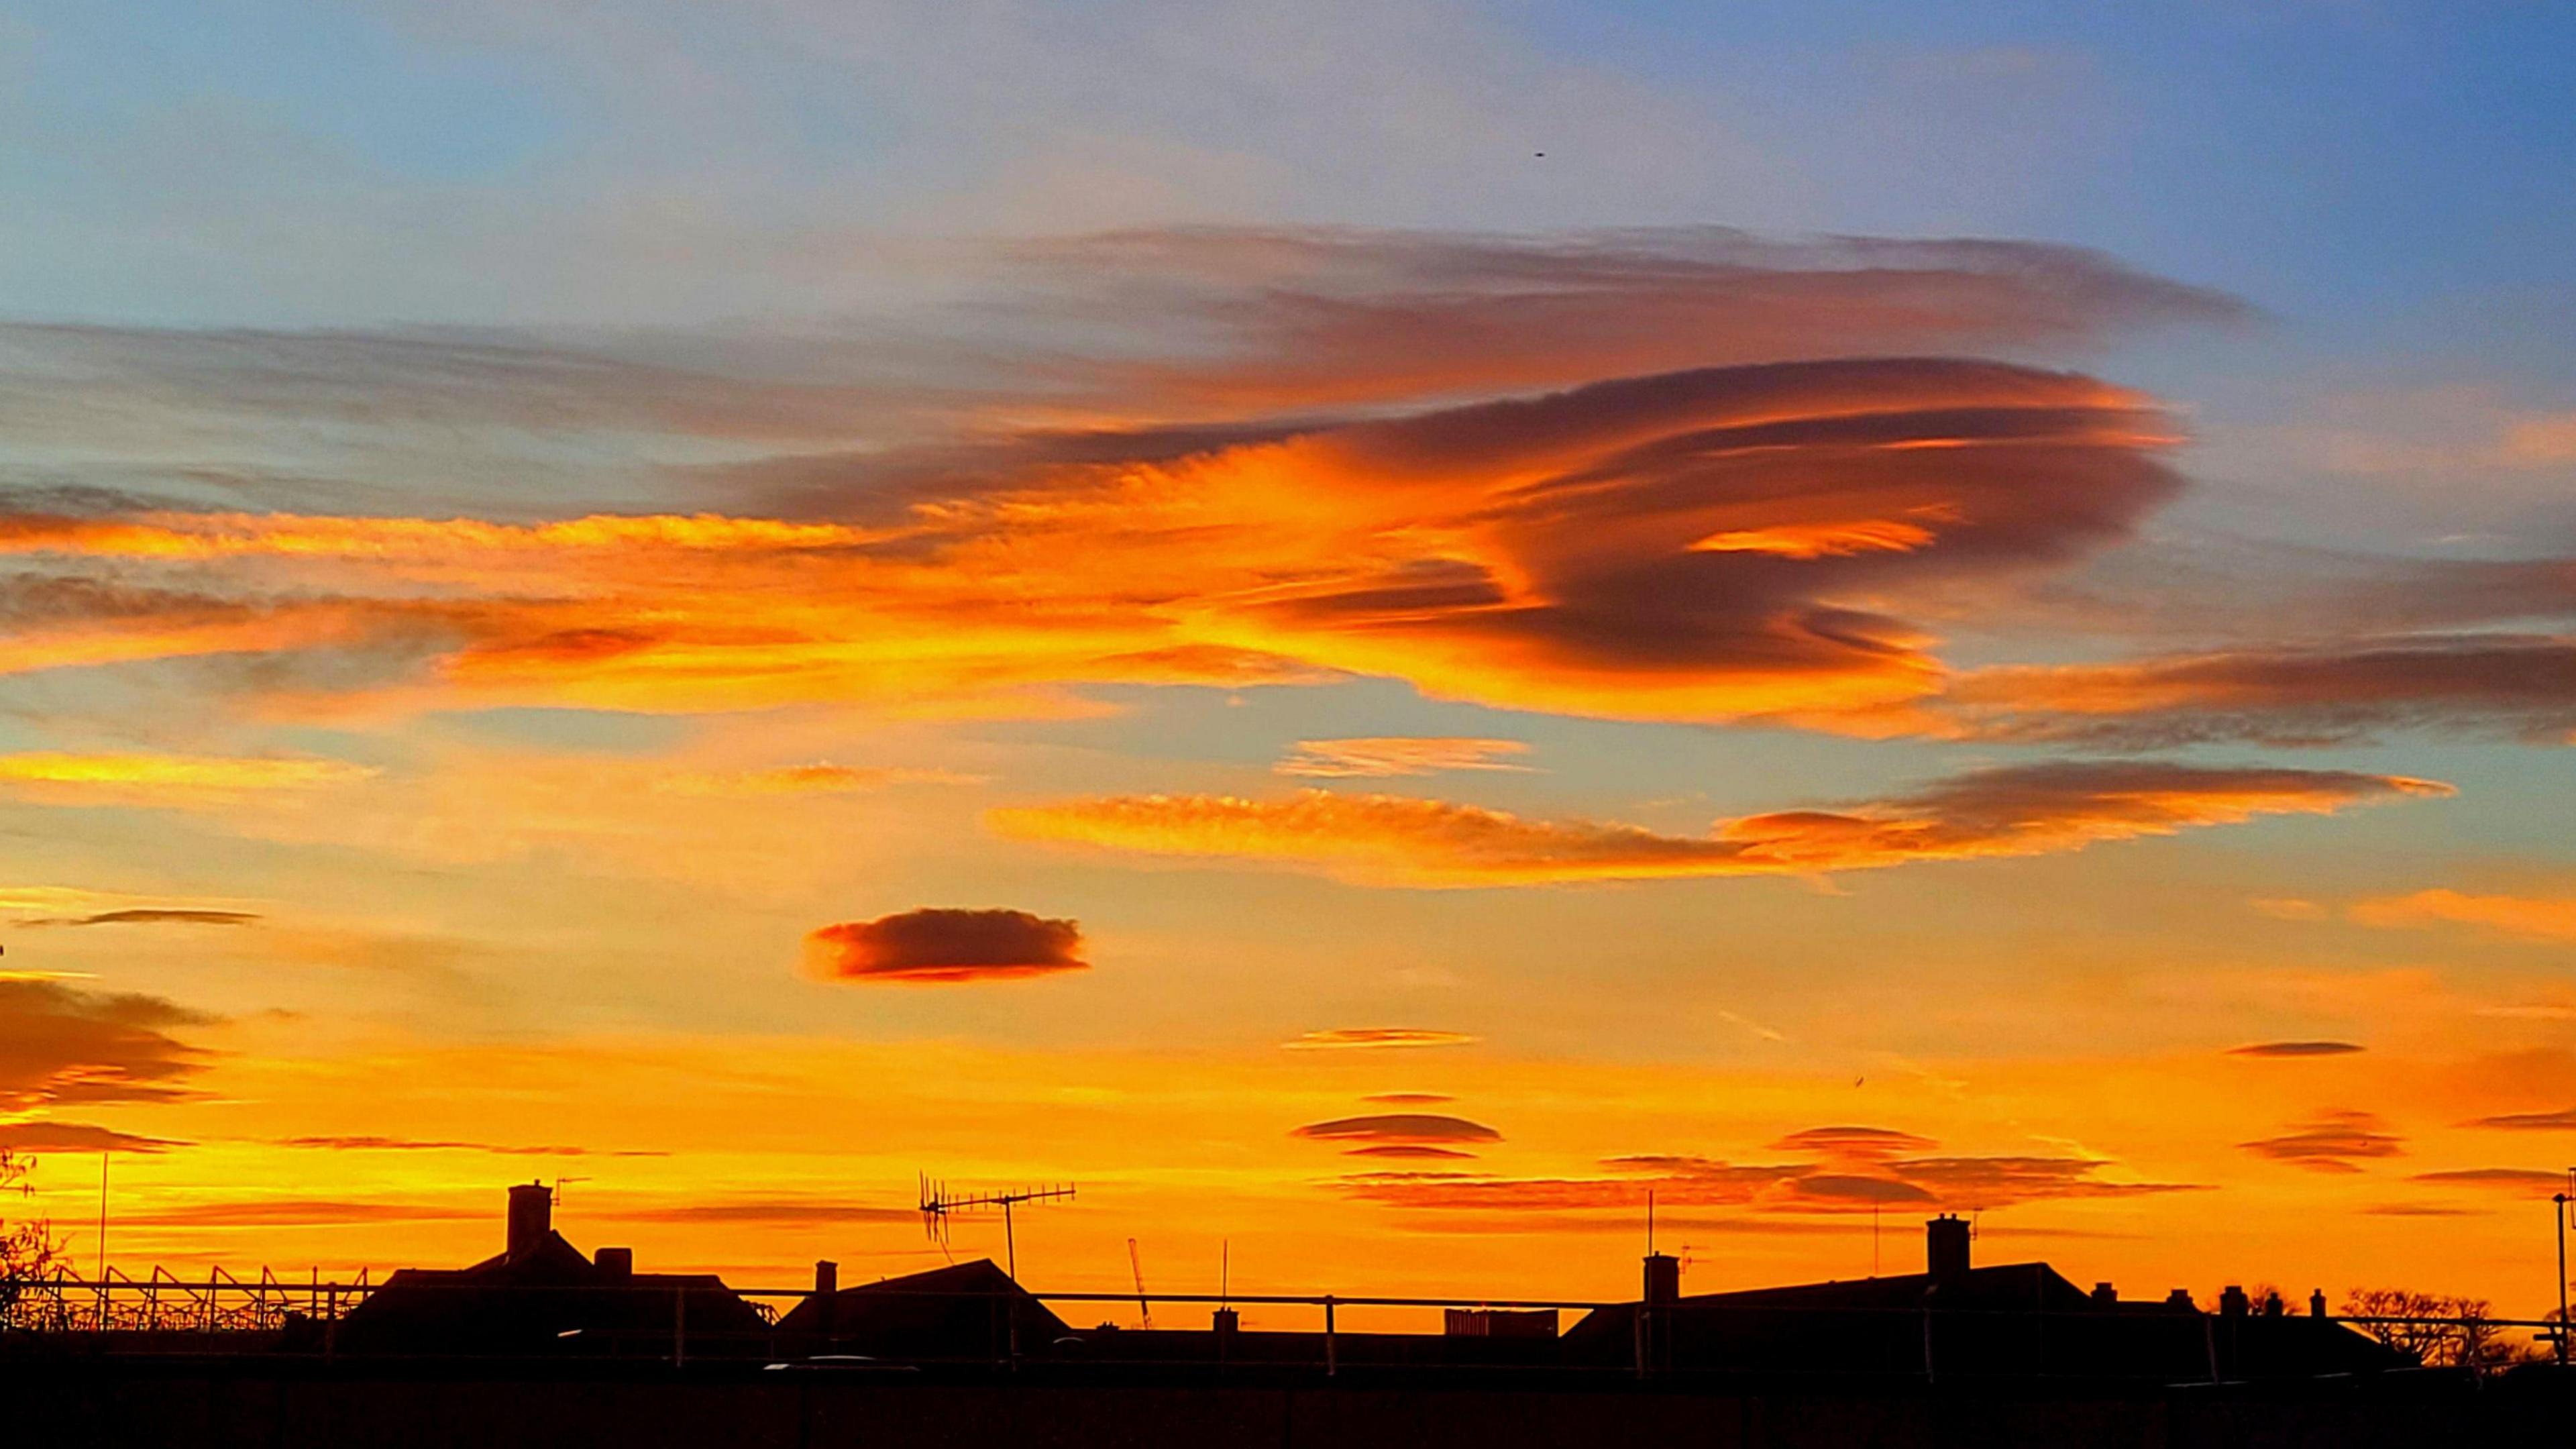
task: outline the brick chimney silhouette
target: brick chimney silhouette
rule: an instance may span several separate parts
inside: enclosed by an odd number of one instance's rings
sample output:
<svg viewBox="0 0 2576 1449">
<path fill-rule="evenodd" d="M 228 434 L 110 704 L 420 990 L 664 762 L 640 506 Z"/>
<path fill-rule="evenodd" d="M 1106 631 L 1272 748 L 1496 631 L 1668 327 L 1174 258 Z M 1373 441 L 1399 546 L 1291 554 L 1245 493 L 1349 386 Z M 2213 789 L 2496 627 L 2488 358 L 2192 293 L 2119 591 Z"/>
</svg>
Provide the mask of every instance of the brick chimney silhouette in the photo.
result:
<svg viewBox="0 0 2576 1449">
<path fill-rule="evenodd" d="M 1965 1276 L 1971 1269 L 1971 1225 L 1964 1219 L 1945 1213 L 1926 1223 L 1927 1271 L 1938 1282 Z"/>
<path fill-rule="evenodd" d="M 551 1233 L 551 1212 L 552 1190 L 540 1181 L 510 1187 L 508 1195 L 507 1238 L 506 1257 L 515 1262 L 537 1249 Z"/>
</svg>

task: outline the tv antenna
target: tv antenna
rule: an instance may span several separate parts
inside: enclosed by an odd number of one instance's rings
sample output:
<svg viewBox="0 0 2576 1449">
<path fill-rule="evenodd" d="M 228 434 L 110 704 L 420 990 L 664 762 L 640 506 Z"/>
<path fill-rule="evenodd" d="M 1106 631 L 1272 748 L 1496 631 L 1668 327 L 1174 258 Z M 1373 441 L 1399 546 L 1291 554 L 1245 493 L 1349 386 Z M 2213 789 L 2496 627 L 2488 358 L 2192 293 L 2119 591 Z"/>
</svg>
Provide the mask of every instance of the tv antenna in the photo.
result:
<svg viewBox="0 0 2576 1449">
<path fill-rule="evenodd" d="M 591 1178 L 582 1176 L 559 1176 L 554 1182 L 549 1206 L 560 1207 L 564 1200 L 564 1188 L 566 1184 L 591 1181 Z"/>
<path fill-rule="evenodd" d="M 948 1237 L 948 1220 L 955 1212 L 998 1206 L 1003 1210 L 1005 1223 L 1007 1272 L 1017 1282 L 1013 1208 L 1020 1204 L 1074 1199 L 1077 1190 L 1073 1184 L 969 1195 L 952 1195 L 944 1182 L 934 1182 L 925 1176 L 920 1179 L 919 1204 L 926 1235 L 945 1247 Z"/>
<path fill-rule="evenodd" d="M 1137 1238 L 1130 1237 L 1127 1244 L 1133 1278 L 1140 1309 L 1141 1326 L 1146 1329 L 1152 1329 L 1150 1308 L 1141 1274 L 1141 1261 Z"/>
</svg>

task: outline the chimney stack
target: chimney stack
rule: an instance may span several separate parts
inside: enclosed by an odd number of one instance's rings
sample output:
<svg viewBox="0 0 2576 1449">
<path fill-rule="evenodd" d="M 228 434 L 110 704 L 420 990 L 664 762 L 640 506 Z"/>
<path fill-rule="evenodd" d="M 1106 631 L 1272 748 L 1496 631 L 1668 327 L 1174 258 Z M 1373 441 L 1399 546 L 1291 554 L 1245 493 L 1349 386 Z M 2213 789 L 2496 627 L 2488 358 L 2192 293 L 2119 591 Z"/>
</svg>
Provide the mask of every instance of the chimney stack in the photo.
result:
<svg viewBox="0 0 2576 1449">
<path fill-rule="evenodd" d="M 2223 1289 L 2220 1302 L 2220 1312 L 2223 1317 L 2234 1318 L 2245 1318 L 2250 1310 L 2250 1301 L 2244 1289 L 2239 1285 L 2230 1284 Z"/>
<path fill-rule="evenodd" d="M 2329 1317 L 2326 1297 L 2320 1288 L 2312 1291 L 2309 1301 L 2310 1315 L 2318 1319 Z"/>
<path fill-rule="evenodd" d="M 818 1260 L 815 1265 L 813 1294 L 822 1297 L 827 1297 L 836 1293 L 838 1288 L 837 1263 L 832 1260 Z"/>
<path fill-rule="evenodd" d="M 623 1247 L 604 1247 L 597 1249 L 594 1261 L 601 1276 L 609 1281 L 623 1282 L 633 1278 L 634 1257 L 632 1249 Z"/>
<path fill-rule="evenodd" d="M 1965 1276 L 1971 1269 L 1971 1225 L 1964 1219 L 1945 1213 L 1926 1223 L 1927 1271 L 1937 1282 Z"/>
<path fill-rule="evenodd" d="M 552 1192 L 542 1181 L 514 1186 L 508 1190 L 508 1206 L 506 1255 L 513 1262 L 534 1251 L 551 1234 L 551 1214 Z"/>
<path fill-rule="evenodd" d="M 2091 1293 L 2091 1299 L 2095 1304 L 2103 1306 L 2116 1306 L 2118 1302 L 2117 1290 L 2112 1282 L 2096 1282 Z"/>
<path fill-rule="evenodd" d="M 1666 1254 L 1650 1254 L 1644 1259 L 1643 1280 L 1643 1301 L 1649 1305 L 1674 1303 L 1679 1297 L 1679 1263 L 1676 1257 Z"/>
</svg>

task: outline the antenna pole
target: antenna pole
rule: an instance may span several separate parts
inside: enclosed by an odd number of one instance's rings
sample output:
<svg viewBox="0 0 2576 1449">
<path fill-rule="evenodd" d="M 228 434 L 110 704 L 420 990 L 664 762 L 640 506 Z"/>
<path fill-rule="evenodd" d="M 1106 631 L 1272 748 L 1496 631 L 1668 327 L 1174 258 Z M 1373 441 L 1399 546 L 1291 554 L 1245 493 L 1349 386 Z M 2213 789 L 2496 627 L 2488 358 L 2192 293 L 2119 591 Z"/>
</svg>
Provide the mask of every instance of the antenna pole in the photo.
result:
<svg viewBox="0 0 2576 1449">
<path fill-rule="evenodd" d="M 109 1151 L 101 1150 L 101 1173 L 98 1258 L 99 1262 L 98 1278 L 101 1283 L 105 1282 L 107 1255 L 108 1195 Z"/>
<path fill-rule="evenodd" d="M 1009 1274 L 1013 1280 L 1017 1281 L 1016 1267 L 1015 1234 L 1013 1225 L 1012 1200 L 1006 1196 L 1002 1203 L 1005 1218 L 1006 1240 L 1006 1262 Z"/>
<path fill-rule="evenodd" d="M 2556 1356 L 2561 1370 L 2565 1369 L 2569 1362 L 2568 1281 L 2566 1246 L 2569 1193 L 2561 1192 L 2552 1198 L 2558 1269 L 2559 1320 L 2556 1335 Z M 2576 1179 L 2576 1168 L 2570 1168 L 2571 1179 Z"/>
<path fill-rule="evenodd" d="M 1647 1219 L 1647 1244 L 1649 1256 L 1653 1256 L 1655 1249 L 1655 1191 L 1649 1188 L 1646 1195 Z"/>
</svg>

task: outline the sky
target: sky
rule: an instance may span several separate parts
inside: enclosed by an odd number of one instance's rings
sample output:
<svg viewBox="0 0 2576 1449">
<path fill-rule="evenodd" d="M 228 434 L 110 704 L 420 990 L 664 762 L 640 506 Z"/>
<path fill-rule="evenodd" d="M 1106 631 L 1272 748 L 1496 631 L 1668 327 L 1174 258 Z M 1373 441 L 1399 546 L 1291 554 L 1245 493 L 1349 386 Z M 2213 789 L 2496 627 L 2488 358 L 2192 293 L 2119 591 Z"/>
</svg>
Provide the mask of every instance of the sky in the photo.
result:
<svg viewBox="0 0 2576 1449">
<path fill-rule="evenodd" d="M 1632 1296 L 1649 1191 L 1693 1292 L 1917 1268 L 1924 1217 L 1972 1214 L 1982 1261 L 2041 1259 L 2134 1296 L 2397 1286 L 2554 1307 L 2550 1196 L 2576 1148 L 2576 354 L 2576 118 L 2562 95 L 2576 14 L 2510 3 L 1015 3 L 0 2 L 0 1132 L 81 1267 L 326 1271 L 465 1264 L 498 1249 L 503 1185 L 558 1181 L 567 1236 L 763 1286 L 1000 1254 L 997 1220 L 924 1235 L 915 1185 L 1079 1187 L 1016 1224 L 1024 1278 L 1070 1292 L 1164 1289 L 1495 1296 Z"/>
</svg>

